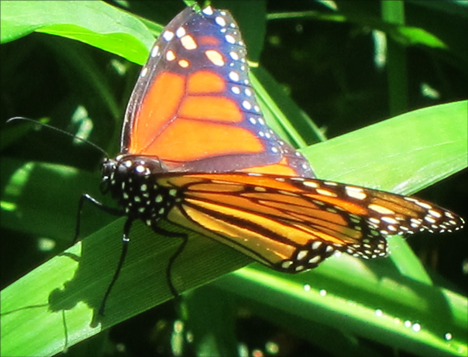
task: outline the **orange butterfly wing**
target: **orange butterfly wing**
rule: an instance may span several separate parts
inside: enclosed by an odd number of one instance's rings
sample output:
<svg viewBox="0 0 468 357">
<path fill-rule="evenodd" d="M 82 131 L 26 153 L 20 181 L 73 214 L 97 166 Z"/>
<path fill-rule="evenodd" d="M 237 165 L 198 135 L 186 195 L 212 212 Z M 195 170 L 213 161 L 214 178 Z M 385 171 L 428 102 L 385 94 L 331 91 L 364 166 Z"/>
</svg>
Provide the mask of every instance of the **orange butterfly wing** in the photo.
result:
<svg viewBox="0 0 468 357">
<path fill-rule="evenodd" d="M 142 69 L 127 109 L 121 144 L 122 153 L 154 157 L 161 161 L 166 171 L 213 172 L 247 171 L 306 177 L 314 177 L 312 170 L 305 158 L 277 136 L 266 124 L 254 95 L 248 76 L 248 66 L 245 59 L 246 51 L 237 25 L 229 13 L 208 8 L 199 13 L 192 8 L 187 8 L 173 19 L 165 28 L 152 50 L 149 60 Z"/>
<path fill-rule="evenodd" d="M 462 228 L 465 221 L 454 213 L 422 200 L 381 191 L 368 189 L 357 186 L 319 180 L 294 177 L 276 177 L 268 175 L 248 175 L 234 173 L 230 174 L 213 174 L 165 175 L 157 181 L 162 186 L 182 188 L 182 197 L 168 215 L 168 219 L 220 241 L 279 271 L 294 273 L 312 268 L 337 251 L 365 258 L 374 258 L 387 255 L 387 244 L 385 238 L 389 235 L 404 235 L 421 231 L 440 232 L 450 232 Z"/>
</svg>

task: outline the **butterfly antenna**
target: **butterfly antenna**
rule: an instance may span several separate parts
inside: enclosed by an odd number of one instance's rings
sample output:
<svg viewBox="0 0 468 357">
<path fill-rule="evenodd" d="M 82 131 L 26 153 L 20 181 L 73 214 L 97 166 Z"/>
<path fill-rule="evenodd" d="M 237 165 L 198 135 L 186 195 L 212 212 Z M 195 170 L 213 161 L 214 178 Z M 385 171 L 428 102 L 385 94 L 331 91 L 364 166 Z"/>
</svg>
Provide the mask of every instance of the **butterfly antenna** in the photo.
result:
<svg viewBox="0 0 468 357">
<path fill-rule="evenodd" d="M 32 123 L 36 125 L 39 125 L 63 134 L 78 140 L 87 144 L 91 146 L 101 152 L 106 158 L 109 157 L 109 156 L 106 151 L 97 145 L 90 141 L 81 137 L 53 126 L 43 123 L 39 121 L 28 118 L 22 117 L 12 117 L 6 121 L 7 124 L 13 121 L 19 120 L 28 122 Z"/>
</svg>

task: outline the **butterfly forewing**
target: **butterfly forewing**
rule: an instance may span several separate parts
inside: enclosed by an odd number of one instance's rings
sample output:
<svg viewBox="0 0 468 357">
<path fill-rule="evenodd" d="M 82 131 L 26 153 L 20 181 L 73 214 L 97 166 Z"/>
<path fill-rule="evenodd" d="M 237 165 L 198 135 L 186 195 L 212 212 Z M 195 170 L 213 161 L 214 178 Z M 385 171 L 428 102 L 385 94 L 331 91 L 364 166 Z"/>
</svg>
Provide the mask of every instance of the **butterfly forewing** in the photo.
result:
<svg viewBox="0 0 468 357">
<path fill-rule="evenodd" d="M 249 80 L 245 46 L 242 40 L 238 26 L 229 12 L 207 8 L 199 12 L 189 7 L 174 18 L 165 28 L 151 51 L 148 61 L 143 67 L 127 108 L 121 144 L 122 153 L 157 157 L 171 171 L 213 172 L 250 171 L 305 177 L 314 177 L 309 164 L 303 156 L 282 140 L 266 124 Z"/>
</svg>

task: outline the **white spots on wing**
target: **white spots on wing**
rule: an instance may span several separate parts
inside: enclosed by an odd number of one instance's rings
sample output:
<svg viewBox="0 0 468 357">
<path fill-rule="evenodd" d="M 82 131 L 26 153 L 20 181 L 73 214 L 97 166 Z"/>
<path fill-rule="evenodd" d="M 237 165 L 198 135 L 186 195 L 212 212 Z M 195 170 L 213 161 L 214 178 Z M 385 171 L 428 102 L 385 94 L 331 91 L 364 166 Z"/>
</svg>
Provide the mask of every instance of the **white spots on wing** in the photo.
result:
<svg viewBox="0 0 468 357">
<path fill-rule="evenodd" d="M 168 42 L 172 40 L 174 37 L 174 33 L 172 31 L 166 30 L 162 35 L 163 39 Z"/>
<path fill-rule="evenodd" d="M 151 53 L 151 57 L 155 57 L 159 55 L 160 51 L 160 47 L 157 45 L 155 45 L 152 49 Z"/>
<path fill-rule="evenodd" d="M 281 268 L 285 270 L 289 269 L 293 264 L 294 263 L 290 260 L 286 260 L 281 263 Z"/>
<path fill-rule="evenodd" d="M 229 72 L 229 77 L 232 81 L 237 82 L 240 80 L 240 76 L 239 73 L 235 72 L 236 71 L 233 71 Z"/>
<path fill-rule="evenodd" d="M 251 110 L 252 109 L 252 105 L 249 101 L 245 100 L 242 103 L 242 107 L 247 110 Z"/>
<path fill-rule="evenodd" d="M 180 38 L 186 35 L 186 31 L 183 27 L 179 27 L 176 31 L 176 33 L 175 33 L 178 38 Z"/>
<path fill-rule="evenodd" d="M 185 48 L 187 50 L 193 50 L 197 48 L 198 47 L 197 43 L 194 38 L 190 35 L 186 35 L 182 37 L 180 41 L 184 49 Z"/>
<path fill-rule="evenodd" d="M 176 55 L 174 51 L 170 50 L 166 52 L 166 60 L 170 62 L 175 60 L 176 59 Z"/>
<path fill-rule="evenodd" d="M 239 56 L 237 52 L 231 51 L 229 54 L 232 59 L 236 61 L 239 60 L 240 57 Z"/>
<path fill-rule="evenodd" d="M 229 35 L 229 34 L 225 36 L 226 42 L 230 43 L 231 44 L 235 44 L 236 40 L 235 42 L 235 37 L 231 35 Z"/>
<path fill-rule="evenodd" d="M 395 219 L 391 217 L 385 216 L 381 218 L 381 221 L 391 224 L 398 224 L 398 221 Z"/>
<path fill-rule="evenodd" d="M 434 217 L 436 218 L 440 218 L 442 217 L 441 213 L 432 209 L 430 209 L 429 211 L 428 209 L 428 213 Z"/>
<path fill-rule="evenodd" d="M 308 251 L 306 250 L 302 250 L 297 253 L 297 258 L 295 259 L 299 260 L 303 260 L 308 254 Z"/>
<path fill-rule="evenodd" d="M 213 50 L 208 50 L 204 52 L 209 61 L 215 65 L 220 67 L 225 65 L 225 62 L 223 56 L 219 51 Z"/>
<path fill-rule="evenodd" d="M 347 195 L 350 197 L 360 200 L 364 200 L 367 196 L 363 189 L 358 187 L 350 186 L 345 186 L 345 190 Z"/>
<path fill-rule="evenodd" d="M 316 182 L 312 181 L 304 181 L 303 184 L 305 186 L 313 188 L 319 188 L 319 186 Z"/>
<path fill-rule="evenodd" d="M 178 65 L 183 68 L 188 68 L 190 64 L 190 62 L 184 59 L 178 61 Z"/>
<path fill-rule="evenodd" d="M 311 264 L 316 264 L 320 262 L 323 258 L 319 255 L 317 255 L 315 256 L 310 259 L 309 259 L 308 263 Z"/>
<path fill-rule="evenodd" d="M 377 204 L 369 204 L 368 207 L 369 209 L 381 214 L 393 215 L 395 212 L 387 208 Z"/>
<path fill-rule="evenodd" d="M 233 86 L 231 89 L 231 91 L 235 94 L 239 95 L 241 92 L 240 88 L 237 86 Z"/>
<path fill-rule="evenodd" d="M 205 7 L 202 11 L 205 15 L 209 16 L 213 15 L 214 11 L 213 13 L 213 8 L 210 6 Z"/>
<path fill-rule="evenodd" d="M 339 196 L 335 193 L 331 191 L 320 188 L 316 189 L 316 192 L 321 195 L 331 197 L 337 197 Z"/>
<path fill-rule="evenodd" d="M 217 24 L 222 27 L 225 27 L 226 26 L 226 22 L 224 17 L 218 16 L 215 19 L 216 24 Z"/>
</svg>

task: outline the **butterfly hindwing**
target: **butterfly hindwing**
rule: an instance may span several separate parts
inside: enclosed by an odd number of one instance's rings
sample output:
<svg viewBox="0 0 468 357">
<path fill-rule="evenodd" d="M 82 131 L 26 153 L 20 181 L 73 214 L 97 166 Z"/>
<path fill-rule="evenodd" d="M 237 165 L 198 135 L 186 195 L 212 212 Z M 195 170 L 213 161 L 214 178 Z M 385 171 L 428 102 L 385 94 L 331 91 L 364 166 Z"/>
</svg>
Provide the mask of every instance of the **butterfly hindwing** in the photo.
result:
<svg viewBox="0 0 468 357">
<path fill-rule="evenodd" d="M 421 231 L 442 232 L 456 230 L 463 224 L 462 219 L 451 212 L 423 200 L 356 186 L 321 180 L 261 175 L 231 174 L 212 174 L 166 175 L 159 180 L 159 185 L 181 187 L 181 198 L 168 218 L 191 229 L 197 230 L 230 246 L 277 270 L 293 273 L 312 268 L 337 251 L 365 258 L 374 258 L 387 255 L 387 244 L 385 238 L 390 235 L 403 235 Z"/>
</svg>

